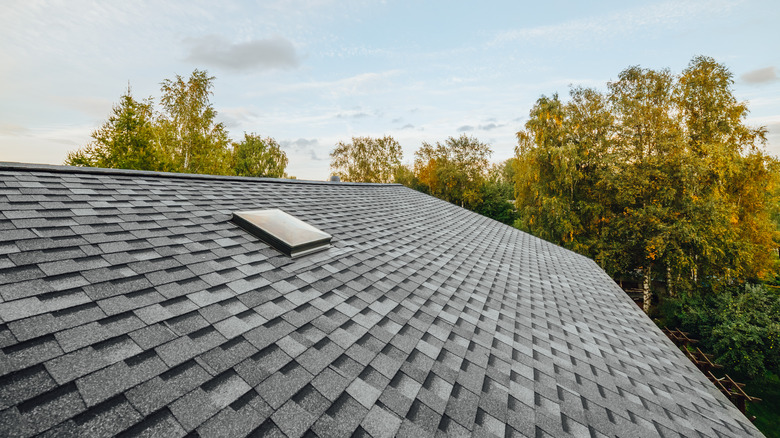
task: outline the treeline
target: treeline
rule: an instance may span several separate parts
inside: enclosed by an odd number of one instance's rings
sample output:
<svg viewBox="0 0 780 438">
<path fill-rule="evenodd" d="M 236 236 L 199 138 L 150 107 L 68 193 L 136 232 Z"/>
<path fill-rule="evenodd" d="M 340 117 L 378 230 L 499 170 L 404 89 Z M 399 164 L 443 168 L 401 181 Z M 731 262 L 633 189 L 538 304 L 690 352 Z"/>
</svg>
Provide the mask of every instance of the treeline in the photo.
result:
<svg viewBox="0 0 780 438">
<path fill-rule="evenodd" d="M 174 80 L 166 79 L 161 85 L 160 111 L 156 110 L 155 102 L 151 97 L 141 101 L 134 98 L 129 88 L 113 108 L 108 120 L 99 128 L 92 133 L 92 142 L 81 149 L 68 153 L 65 165 L 176 172 L 246 176 L 287 177 L 285 171 L 288 161 L 286 154 L 272 137 L 264 138 L 256 134 L 245 133 L 243 139 L 236 141 L 231 139 L 223 124 L 215 121 L 217 113 L 210 101 L 215 78 L 204 71 L 195 70 L 187 80 L 177 75 Z"/>
<path fill-rule="evenodd" d="M 593 89 L 573 88 L 568 102 L 562 102 L 557 95 L 538 99 L 522 132 L 518 132 L 516 193 L 520 227 L 542 237 L 591 257 L 614 276 L 641 274 L 647 311 L 651 303 L 650 284 L 655 279 L 663 279 L 669 294 L 702 286 L 716 290 L 725 285 L 761 279 L 777 271 L 777 224 L 771 219 L 777 210 L 777 162 L 761 150 L 765 142 L 765 129 L 746 126 L 747 107 L 733 97 L 731 72 L 710 58 L 698 57 L 678 76 L 666 70 L 627 68 L 602 92 Z"/>
<path fill-rule="evenodd" d="M 602 91 L 588 88 L 573 88 L 566 103 L 556 95 L 538 99 L 523 130 L 519 132 L 516 153 L 515 192 L 519 228 L 593 258 L 618 281 L 636 281 L 643 289 L 643 309 L 664 324 L 681 327 L 695 334 L 730 372 L 751 377 L 780 372 L 780 296 L 777 292 L 779 179 L 778 161 L 764 152 L 766 129 L 746 126 L 747 106 L 733 97 L 733 77 L 726 67 L 707 57 L 696 57 L 681 74 L 635 67 L 626 69 Z"/>
<path fill-rule="evenodd" d="M 493 152 L 488 145 L 464 134 L 458 137 L 449 137 L 445 141 L 432 144 L 424 142 L 414 154 L 413 165 L 403 164 L 403 152 L 398 142 L 388 135 L 382 138 L 355 137 L 349 142 L 339 142 L 331 154 L 331 171 L 343 181 L 385 183 L 396 182 L 472 210 L 511 225 L 515 219 L 514 192 L 514 171 L 513 160 L 493 165 L 489 159 Z"/>
</svg>

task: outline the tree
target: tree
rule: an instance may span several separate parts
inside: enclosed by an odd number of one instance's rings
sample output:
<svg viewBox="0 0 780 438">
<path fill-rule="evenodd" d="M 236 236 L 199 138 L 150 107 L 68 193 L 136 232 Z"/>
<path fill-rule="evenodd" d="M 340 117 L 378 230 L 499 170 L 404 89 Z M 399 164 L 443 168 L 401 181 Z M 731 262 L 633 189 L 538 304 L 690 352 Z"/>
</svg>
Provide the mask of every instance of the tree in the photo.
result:
<svg viewBox="0 0 780 438">
<path fill-rule="evenodd" d="M 140 102 L 134 99 L 129 90 L 123 95 L 106 123 L 92 134 L 93 142 L 81 149 L 70 153 L 64 163 L 72 165 L 215 174 L 232 174 L 230 140 L 223 124 L 215 122 L 216 112 L 209 100 L 215 77 L 209 77 L 205 71 L 195 70 L 187 81 L 177 75 L 175 79 L 162 81 L 162 113 L 155 113 L 152 98 Z"/>
<path fill-rule="evenodd" d="M 402 164 L 395 169 L 393 180 L 394 182 L 424 193 L 428 193 L 426 186 L 421 183 L 411 166 L 406 164 Z"/>
<path fill-rule="evenodd" d="M 777 235 L 776 228 L 771 223 L 771 217 L 777 210 L 777 162 L 760 150 L 766 142 L 766 127 L 752 128 L 744 124 L 748 111 L 746 104 L 736 100 L 732 92 L 733 76 L 728 69 L 711 58 L 700 56 L 693 59 L 680 77 L 677 98 L 684 124 L 687 148 L 698 164 L 692 171 L 692 191 L 701 200 L 715 200 L 721 212 L 721 222 L 729 226 L 728 244 L 720 259 L 727 261 L 726 278 L 763 278 L 776 269 L 778 260 L 775 254 Z M 702 263 L 693 266 L 695 270 L 708 277 L 724 271 L 724 264 L 719 260 L 714 263 Z"/>
<path fill-rule="evenodd" d="M 578 88 L 572 89 L 570 102 L 563 104 L 557 96 L 539 98 L 523 131 L 518 133 L 516 188 L 518 227 L 592 257 L 613 276 L 627 277 L 639 272 L 644 289 L 644 309 L 650 309 L 653 279 L 664 279 L 670 296 L 679 288 L 714 290 L 736 282 L 765 277 L 777 268 L 777 231 L 772 219 L 776 213 L 777 177 L 775 161 L 761 151 L 765 128 L 751 129 L 744 124 L 747 107 L 733 98 L 731 72 L 710 58 L 696 57 L 682 74 L 631 67 L 621 72 L 616 81 L 609 83 L 607 93 Z"/>
<path fill-rule="evenodd" d="M 480 188 L 480 202 L 475 206 L 474 211 L 478 213 L 509 225 L 512 225 L 516 217 L 514 203 L 514 183 L 515 163 L 516 159 L 511 158 L 501 163 L 494 163 L 488 167 L 486 178 Z"/>
<path fill-rule="evenodd" d="M 396 171 L 401 164 L 402 156 L 402 150 L 400 144 L 390 136 L 375 139 L 370 137 L 353 137 L 350 143 L 338 142 L 335 149 L 330 153 L 331 161 L 330 169 L 344 181 L 379 183 L 388 183 L 393 182 Z"/>
<path fill-rule="evenodd" d="M 229 137 L 222 123 L 215 123 L 216 112 L 209 100 L 212 93 L 214 77 L 208 76 L 206 72 L 195 69 L 187 81 L 177 74 L 174 80 L 166 79 L 161 84 L 162 97 L 161 102 L 164 111 L 159 120 L 163 144 L 177 170 L 183 172 L 217 174 L 230 174 L 230 164 Z"/>
<path fill-rule="evenodd" d="M 153 104 L 150 98 L 145 101 L 134 100 L 129 85 L 126 93 L 120 97 L 120 102 L 113 106 L 112 113 L 102 127 L 94 131 L 91 136 L 93 140 L 90 144 L 83 148 L 69 153 L 65 161 L 65 165 L 112 168 L 163 171 L 168 169 L 166 158 L 157 141 L 157 135 L 154 121 Z"/>
<path fill-rule="evenodd" d="M 621 167 L 620 177 L 609 179 L 616 197 L 613 207 L 614 219 L 611 230 L 622 258 L 622 265 L 642 271 L 644 311 L 649 311 L 652 297 L 651 290 L 654 267 L 665 258 L 667 248 L 678 244 L 674 239 L 674 225 L 681 219 L 680 197 L 676 190 L 680 187 L 682 157 L 684 156 L 678 113 L 674 105 L 674 76 L 667 70 L 658 71 L 631 67 L 621 72 L 618 80 L 609 84 L 609 99 L 615 119 L 615 136 L 614 140 L 615 156 Z"/>
<path fill-rule="evenodd" d="M 236 175 L 241 176 L 264 177 L 282 178 L 286 176 L 285 171 L 288 161 L 286 154 L 281 148 L 277 141 L 270 137 L 262 138 L 256 134 L 250 134 L 244 133 L 244 140 L 233 144 L 233 169 Z"/>
<path fill-rule="evenodd" d="M 616 249 L 605 243 L 604 235 L 611 216 L 607 201 L 613 194 L 610 187 L 605 184 L 614 162 L 612 140 L 614 136 L 613 117 L 610 113 L 606 97 L 593 89 L 575 88 L 571 90 L 571 100 L 565 104 L 555 95 L 548 97 L 542 96 L 532 108 L 525 130 L 518 132 L 518 145 L 516 149 L 515 191 L 518 219 L 514 225 L 538 236 L 595 258 L 608 272 Z"/>
<path fill-rule="evenodd" d="M 702 349 L 715 355 L 715 362 L 724 366 L 727 373 L 741 375 L 752 378 L 762 376 L 768 371 L 776 374 L 780 373 L 780 295 L 775 288 L 771 289 L 764 285 L 747 284 L 730 287 L 717 294 L 698 295 L 681 292 L 677 297 L 667 299 L 664 304 L 662 314 L 665 324 L 681 328 L 700 340 Z"/>
<path fill-rule="evenodd" d="M 565 246 L 574 240 L 575 234 L 579 234 L 579 226 L 577 218 L 574 214 L 574 188 L 578 186 L 579 179 L 572 164 L 577 162 L 576 157 L 572 156 L 573 149 L 569 147 L 564 126 L 565 108 L 556 94 L 549 98 L 542 95 L 531 110 L 525 131 L 517 132 L 518 142 L 516 149 L 516 200 L 519 217 L 517 226 L 542 238 Z"/>
<path fill-rule="evenodd" d="M 485 179 L 485 172 L 489 165 L 489 158 L 492 152 L 488 145 L 464 134 L 457 138 L 450 137 L 443 143 L 429 144 L 424 142 L 421 147 L 415 153 L 414 171 L 421 184 L 425 185 L 431 195 L 473 210 L 480 201 L 480 187 Z"/>
<path fill-rule="evenodd" d="M 450 137 L 443 143 L 438 142 L 434 145 L 425 142 L 415 153 L 414 169 L 402 165 L 399 169 L 396 180 L 409 187 L 459 205 L 491 218 L 511 225 L 515 218 L 515 210 L 513 201 L 515 162 L 514 157 L 501 163 L 491 165 L 488 160 L 492 152 L 488 145 L 465 135 L 456 138 Z"/>
</svg>

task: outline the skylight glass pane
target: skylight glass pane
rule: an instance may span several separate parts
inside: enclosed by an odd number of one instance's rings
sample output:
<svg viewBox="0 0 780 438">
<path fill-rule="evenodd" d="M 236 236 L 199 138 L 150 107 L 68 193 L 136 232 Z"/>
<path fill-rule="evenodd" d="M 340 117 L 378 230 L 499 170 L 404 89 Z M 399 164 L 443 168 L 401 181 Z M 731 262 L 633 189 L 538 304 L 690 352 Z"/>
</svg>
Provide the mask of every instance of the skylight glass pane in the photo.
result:
<svg viewBox="0 0 780 438">
<path fill-rule="evenodd" d="M 332 236 L 279 209 L 233 212 L 233 221 L 249 232 L 291 257 L 295 257 L 326 249 L 329 247 Z"/>
</svg>

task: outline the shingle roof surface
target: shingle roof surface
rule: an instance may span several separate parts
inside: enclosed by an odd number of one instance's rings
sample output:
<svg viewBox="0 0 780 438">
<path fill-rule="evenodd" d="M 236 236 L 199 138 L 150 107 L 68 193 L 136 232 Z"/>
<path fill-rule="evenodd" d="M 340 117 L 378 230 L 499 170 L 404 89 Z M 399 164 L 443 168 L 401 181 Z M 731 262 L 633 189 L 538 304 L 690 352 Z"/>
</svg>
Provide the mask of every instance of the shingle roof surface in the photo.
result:
<svg viewBox="0 0 780 438">
<path fill-rule="evenodd" d="M 107 172 L 5 164 L 0 175 L 0 436 L 64 435 L 77 436 L 182 436 L 193 432 L 203 436 L 424 436 L 631 437 L 654 436 L 761 436 L 759 432 L 705 379 L 593 261 L 507 226 L 407 188 L 393 185 L 312 184 L 256 179 L 186 177 L 136 172 Z M 229 221 L 232 211 L 278 207 L 334 236 L 330 250 L 290 260 Z"/>
</svg>

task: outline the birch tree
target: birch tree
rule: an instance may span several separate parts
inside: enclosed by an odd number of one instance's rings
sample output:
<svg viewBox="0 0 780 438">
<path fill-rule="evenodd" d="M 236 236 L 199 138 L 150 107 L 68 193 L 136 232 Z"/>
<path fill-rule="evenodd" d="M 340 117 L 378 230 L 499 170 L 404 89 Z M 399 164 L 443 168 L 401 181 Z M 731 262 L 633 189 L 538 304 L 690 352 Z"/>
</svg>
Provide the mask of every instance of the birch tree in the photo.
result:
<svg viewBox="0 0 780 438">
<path fill-rule="evenodd" d="M 353 137 L 350 142 L 338 142 L 335 148 L 331 153 L 331 170 L 344 181 L 376 183 L 389 183 L 394 181 L 394 177 L 401 164 L 403 154 L 400 144 L 389 135 L 381 138 L 361 137 Z"/>
</svg>

